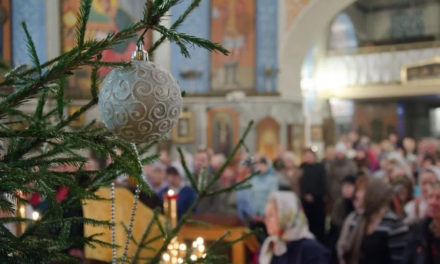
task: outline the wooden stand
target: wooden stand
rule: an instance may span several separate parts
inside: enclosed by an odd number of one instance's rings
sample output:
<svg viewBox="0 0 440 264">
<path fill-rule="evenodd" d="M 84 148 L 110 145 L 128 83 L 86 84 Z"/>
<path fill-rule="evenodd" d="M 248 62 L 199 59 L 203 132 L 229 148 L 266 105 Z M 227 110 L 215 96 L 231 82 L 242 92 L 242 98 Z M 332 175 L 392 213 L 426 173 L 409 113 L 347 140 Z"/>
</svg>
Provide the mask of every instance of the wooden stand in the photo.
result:
<svg viewBox="0 0 440 264">
<path fill-rule="evenodd" d="M 208 247 L 210 242 L 214 241 L 229 231 L 230 235 L 225 238 L 225 242 L 230 242 L 238 239 L 250 231 L 245 227 L 232 226 L 212 225 L 208 227 L 194 224 L 185 224 L 179 234 L 180 241 L 193 240 L 202 235 L 205 240 Z M 237 264 L 241 264 L 250 263 L 246 259 L 246 248 L 254 253 L 259 249 L 259 244 L 255 237 L 251 236 L 244 240 L 236 243 L 232 247 L 232 263 Z"/>
</svg>

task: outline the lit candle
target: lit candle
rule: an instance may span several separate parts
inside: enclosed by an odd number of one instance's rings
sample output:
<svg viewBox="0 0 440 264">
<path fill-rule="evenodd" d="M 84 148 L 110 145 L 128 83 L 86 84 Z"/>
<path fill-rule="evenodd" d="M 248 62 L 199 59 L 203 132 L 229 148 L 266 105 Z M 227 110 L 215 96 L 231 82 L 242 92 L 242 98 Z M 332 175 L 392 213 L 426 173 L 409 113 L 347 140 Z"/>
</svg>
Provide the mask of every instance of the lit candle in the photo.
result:
<svg viewBox="0 0 440 264">
<path fill-rule="evenodd" d="M 177 223 L 177 201 L 178 195 L 174 192 L 175 191 L 170 189 L 165 195 L 164 193 L 164 211 L 166 216 L 169 220 L 172 228 L 176 227 Z"/>
</svg>

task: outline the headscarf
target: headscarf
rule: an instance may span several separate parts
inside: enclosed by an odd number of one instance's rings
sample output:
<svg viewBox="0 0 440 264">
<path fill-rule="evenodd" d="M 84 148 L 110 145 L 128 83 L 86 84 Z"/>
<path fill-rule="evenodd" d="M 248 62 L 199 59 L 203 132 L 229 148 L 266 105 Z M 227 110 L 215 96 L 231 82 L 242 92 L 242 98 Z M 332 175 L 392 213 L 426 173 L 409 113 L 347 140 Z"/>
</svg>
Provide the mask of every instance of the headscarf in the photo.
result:
<svg viewBox="0 0 440 264">
<path fill-rule="evenodd" d="M 278 236 L 272 235 L 265 240 L 262 246 L 259 258 L 259 264 L 269 264 L 273 255 L 280 256 L 287 252 L 287 243 L 291 241 L 295 241 L 307 238 L 315 238 L 309 230 L 308 223 L 302 208 L 300 201 L 294 193 L 289 191 L 276 191 L 269 194 L 268 202 L 275 202 L 277 209 L 279 220 L 279 226 L 282 233 Z"/>
<path fill-rule="evenodd" d="M 391 199 L 393 194 L 392 187 L 381 179 L 373 178 L 368 181 L 365 193 L 364 204 L 364 208 L 356 225 L 347 236 L 347 240 L 342 249 L 344 251 L 342 255 L 347 256 L 346 263 L 349 264 L 357 264 L 359 260 L 362 240 L 364 235 L 366 225 L 371 216 L 376 213 L 380 211 L 381 208 L 389 203 Z"/>
</svg>

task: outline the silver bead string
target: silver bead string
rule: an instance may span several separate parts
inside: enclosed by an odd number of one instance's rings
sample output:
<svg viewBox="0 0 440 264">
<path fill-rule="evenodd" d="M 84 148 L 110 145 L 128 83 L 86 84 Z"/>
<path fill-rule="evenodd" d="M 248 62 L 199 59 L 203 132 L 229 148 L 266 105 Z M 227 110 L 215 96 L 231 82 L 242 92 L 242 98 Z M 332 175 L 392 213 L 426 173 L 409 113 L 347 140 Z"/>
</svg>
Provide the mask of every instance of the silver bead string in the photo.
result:
<svg viewBox="0 0 440 264">
<path fill-rule="evenodd" d="M 130 218 L 128 230 L 127 232 L 127 236 L 124 249 L 123 256 L 121 262 L 123 263 L 125 262 L 127 258 L 130 241 L 131 235 L 132 237 L 132 232 L 134 224 L 135 217 L 136 213 L 140 190 L 140 186 L 138 183 L 136 186 L 134 198 L 133 205 Z"/>
<path fill-rule="evenodd" d="M 117 260 L 116 245 L 116 235 L 115 216 L 115 184 L 113 181 L 111 184 L 111 216 L 112 232 L 111 236 L 112 256 L 112 264 L 116 264 Z"/>
</svg>

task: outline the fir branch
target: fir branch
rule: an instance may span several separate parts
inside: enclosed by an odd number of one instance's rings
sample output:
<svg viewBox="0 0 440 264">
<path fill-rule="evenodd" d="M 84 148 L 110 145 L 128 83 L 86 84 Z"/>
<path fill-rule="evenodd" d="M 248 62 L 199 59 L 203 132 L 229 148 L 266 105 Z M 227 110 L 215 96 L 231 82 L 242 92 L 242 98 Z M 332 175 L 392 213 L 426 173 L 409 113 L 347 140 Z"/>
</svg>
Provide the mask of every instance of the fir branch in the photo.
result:
<svg viewBox="0 0 440 264">
<path fill-rule="evenodd" d="M 188 219 L 187 223 L 199 225 L 200 226 L 207 227 L 207 228 L 211 227 L 211 224 L 206 222 L 194 219 Z"/>
<path fill-rule="evenodd" d="M 231 186 L 230 187 L 208 193 L 207 196 L 208 197 L 212 196 L 216 196 L 219 194 L 224 193 L 228 193 L 232 191 L 236 191 L 246 189 L 248 189 L 252 187 L 251 185 L 247 184 L 251 179 L 260 174 L 260 172 L 258 171 L 253 173 L 252 174 L 244 179 L 244 180 L 234 184 Z"/>
<path fill-rule="evenodd" d="M 208 252 L 213 249 L 214 249 L 219 245 L 223 243 L 227 236 L 228 237 L 231 233 L 229 230 L 227 231 L 221 236 L 211 243 L 209 247 L 208 247 L 206 251 Z"/>
<path fill-rule="evenodd" d="M 208 251 L 207 250 L 207 255 L 215 255 L 215 253 L 223 252 L 224 251 L 228 249 L 233 245 L 238 242 L 245 240 L 248 238 L 257 234 L 260 233 L 260 230 L 256 230 L 245 234 L 238 238 L 225 244 L 221 246 L 217 246 L 214 248 L 209 248 L 212 250 Z"/>
<path fill-rule="evenodd" d="M 82 0 L 81 3 L 80 10 L 77 16 L 76 33 L 77 40 L 77 44 L 79 48 L 82 48 L 84 41 L 87 23 L 88 21 L 91 8 L 92 4 L 92 0 Z"/>
<path fill-rule="evenodd" d="M 144 164 L 149 164 L 154 162 L 158 160 L 159 156 L 158 154 L 154 154 L 154 155 L 147 157 L 141 160 L 141 163 Z"/>
<path fill-rule="evenodd" d="M 139 48 L 140 44 L 144 45 L 144 37 L 151 26 L 151 24 L 156 24 L 159 22 L 157 21 L 151 21 L 150 12 L 154 4 L 153 0 L 147 0 L 143 11 L 143 15 L 142 22 L 143 20 L 146 24 L 145 28 L 141 35 L 139 37 L 136 43 Z"/>
<path fill-rule="evenodd" d="M 139 151 L 140 155 L 142 155 L 148 151 L 153 147 L 158 144 L 158 141 L 153 141 L 149 143 L 145 146 L 141 147 Z"/>
<path fill-rule="evenodd" d="M 99 67 L 98 65 L 94 65 L 94 66 L 91 73 L 91 95 L 93 99 L 93 101 L 98 100 L 98 89 L 99 91 L 98 84 L 98 73 Z"/>
<path fill-rule="evenodd" d="M 41 76 L 42 72 L 41 66 L 35 46 L 35 45 L 30 35 L 25 22 L 21 22 L 23 23 L 21 24 L 25 33 L 27 44 L 28 51 L 35 67 L 36 67 L 39 76 Z"/>
<path fill-rule="evenodd" d="M 220 44 L 214 43 L 208 40 L 194 36 L 183 33 L 178 32 L 172 29 L 169 29 L 161 25 L 157 25 L 152 28 L 160 33 L 169 40 L 176 43 L 179 47 L 181 49 L 181 53 L 186 57 L 191 57 L 186 47 L 186 45 L 190 44 L 207 50 L 210 52 L 218 51 L 225 55 L 229 55 L 229 51 L 221 46 Z"/>
<path fill-rule="evenodd" d="M 56 101 L 57 103 L 56 108 L 58 115 L 59 120 L 62 120 L 63 118 L 64 106 L 65 105 L 64 98 L 64 91 L 65 87 L 66 79 L 65 77 L 61 77 L 58 81 L 58 87 L 56 95 Z"/>
<path fill-rule="evenodd" d="M 160 210 L 154 210 L 153 215 L 146 227 L 144 233 L 143 232 L 140 242 L 139 240 L 139 245 L 141 245 L 142 246 L 138 246 L 134 255 L 131 262 L 132 264 L 136 264 L 140 255 L 141 250 L 144 245 L 145 245 L 145 241 L 150 234 L 151 231 L 154 223 L 156 221 L 153 219 L 158 219 L 159 211 Z"/>
<path fill-rule="evenodd" d="M 87 65 L 94 67 L 109 67 L 116 68 L 114 67 L 123 68 L 129 67 L 131 66 L 131 62 L 119 61 L 110 62 L 98 61 L 92 61 L 87 63 Z"/>
<path fill-rule="evenodd" d="M 194 177 L 187 166 L 184 155 L 181 148 L 179 147 L 178 146 L 178 151 L 181 163 L 183 166 L 186 176 L 190 182 L 192 188 L 198 193 L 199 191 L 195 180 Z"/>
<path fill-rule="evenodd" d="M 121 221 L 120 223 L 129 239 L 130 240 L 134 243 L 135 246 L 139 247 L 139 244 L 135 239 L 133 235 L 129 230 L 127 226 Z"/>
<path fill-rule="evenodd" d="M 154 0 L 152 7 L 152 9 L 150 12 L 150 16 L 153 17 L 161 17 L 165 15 L 169 10 L 172 6 L 176 5 L 180 0 Z"/>
<path fill-rule="evenodd" d="M 228 157 L 226 161 L 215 174 L 208 184 L 207 190 L 208 189 L 214 185 L 214 183 L 218 181 L 226 168 L 234 158 L 235 156 L 238 152 L 241 146 L 245 143 L 244 141 L 250 131 L 251 127 L 252 127 L 254 122 L 250 121 L 242 136 L 237 144 L 234 148 L 232 152 L 228 155 Z"/>
<path fill-rule="evenodd" d="M 46 89 L 44 89 L 39 100 L 38 101 L 34 116 L 36 119 L 40 120 L 42 119 L 43 111 L 46 102 L 46 98 L 48 90 Z"/>
<path fill-rule="evenodd" d="M 190 5 L 178 19 L 171 25 L 170 29 L 177 29 L 180 25 L 193 10 L 197 7 L 198 7 L 201 1 L 202 0 L 193 0 L 193 1 Z M 153 54 L 156 49 L 166 40 L 166 37 L 164 36 L 163 35 L 160 39 L 155 42 L 149 50 L 148 52 L 151 54 Z"/>
</svg>

